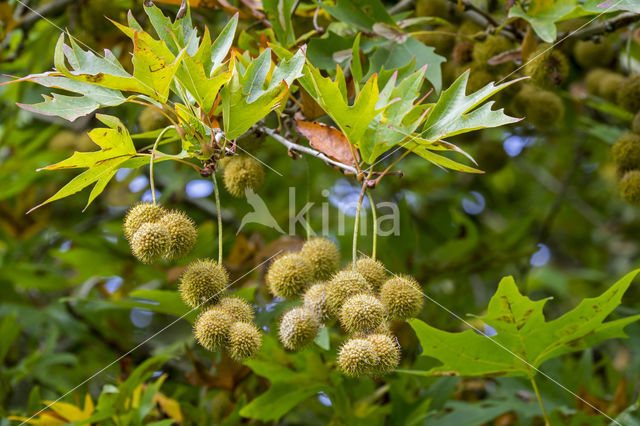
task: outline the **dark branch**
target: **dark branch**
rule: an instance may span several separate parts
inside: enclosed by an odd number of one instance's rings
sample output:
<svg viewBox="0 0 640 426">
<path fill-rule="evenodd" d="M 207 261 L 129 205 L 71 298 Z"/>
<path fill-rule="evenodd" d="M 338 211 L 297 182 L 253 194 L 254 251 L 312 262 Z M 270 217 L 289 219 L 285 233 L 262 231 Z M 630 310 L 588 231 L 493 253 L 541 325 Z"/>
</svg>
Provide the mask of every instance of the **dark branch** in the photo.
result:
<svg viewBox="0 0 640 426">
<path fill-rule="evenodd" d="M 564 33 L 557 38 L 563 42 L 570 39 L 587 39 L 595 36 L 613 32 L 620 28 L 627 26 L 639 20 L 640 20 L 640 14 L 633 13 L 629 12 L 630 13 L 623 13 L 611 19 L 604 21 L 597 25 L 589 27 L 570 33 Z"/>
</svg>

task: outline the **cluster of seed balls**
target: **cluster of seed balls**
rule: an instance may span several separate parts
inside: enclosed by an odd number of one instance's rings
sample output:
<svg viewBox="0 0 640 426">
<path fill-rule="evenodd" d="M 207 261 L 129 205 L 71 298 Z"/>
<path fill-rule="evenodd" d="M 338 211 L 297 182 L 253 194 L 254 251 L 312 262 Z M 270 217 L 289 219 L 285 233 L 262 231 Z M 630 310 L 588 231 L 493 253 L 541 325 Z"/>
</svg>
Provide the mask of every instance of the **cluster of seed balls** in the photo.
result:
<svg viewBox="0 0 640 426">
<path fill-rule="evenodd" d="M 624 200 L 633 205 L 640 205 L 640 110 L 635 116 L 633 120 L 630 133 L 623 134 L 615 143 L 612 148 L 612 155 L 618 170 L 620 194 Z"/>
<path fill-rule="evenodd" d="M 616 102 L 622 107 L 635 113 L 640 109 L 640 77 L 627 77 L 606 69 L 615 65 L 616 53 L 615 37 L 601 37 L 585 40 L 571 40 L 558 47 L 542 44 L 522 58 L 523 70 L 517 72 L 517 64 L 509 59 L 500 63 L 495 60 L 499 55 L 521 47 L 499 34 L 490 34 L 487 29 L 468 19 L 458 11 L 455 3 L 445 0 L 417 0 L 414 13 L 419 17 L 438 17 L 447 21 L 443 24 L 436 24 L 426 27 L 426 31 L 415 37 L 424 44 L 435 48 L 436 53 L 446 57 L 447 61 L 442 65 L 443 83 L 449 85 L 466 70 L 470 70 L 467 92 L 476 91 L 493 81 L 500 81 L 505 78 L 512 79 L 525 75 L 531 78 L 524 84 L 518 83 L 507 88 L 495 96 L 497 104 L 505 108 L 510 115 L 524 116 L 528 122 L 537 128 L 544 129 L 560 124 L 565 112 L 565 106 L 556 89 L 568 83 L 572 63 L 583 70 L 592 70 L 586 81 L 591 93 Z M 565 32 L 573 31 L 586 22 L 577 19 L 563 22 L 559 30 Z"/>
<path fill-rule="evenodd" d="M 229 284 L 228 274 L 224 267 L 214 260 L 208 259 L 198 259 L 187 266 L 180 279 L 179 292 L 184 302 L 194 309 L 204 306 L 194 325 L 194 335 L 196 339 L 202 346 L 211 351 L 225 349 L 233 359 L 240 361 L 253 357 L 259 352 L 262 344 L 261 333 L 254 323 L 254 310 L 245 299 L 239 297 L 227 295 L 226 290 Z"/>
<path fill-rule="evenodd" d="M 151 203 L 142 202 L 135 205 L 127 212 L 123 224 L 124 234 L 130 244 L 134 256 L 144 263 L 153 263 L 162 259 L 175 260 L 189 253 L 197 241 L 197 230 L 195 224 L 185 213 L 175 210 L 167 210 L 162 207 Z"/>
<path fill-rule="evenodd" d="M 344 331 L 349 337 L 338 351 L 338 365 L 345 374 L 355 377 L 366 375 L 378 376 L 388 374 L 396 368 L 400 360 L 400 349 L 395 338 L 389 331 L 388 322 L 393 319 L 405 320 L 415 316 L 422 310 L 423 296 L 419 284 L 412 278 L 404 276 L 388 276 L 382 263 L 369 257 L 363 257 L 340 271 L 340 253 L 338 247 L 329 239 L 317 237 L 308 240 L 299 252 L 283 254 L 271 264 L 266 276 L 267 287 L 273 296 L 288 299 L 300 299 L 302 304 L 291 309 L 283 314 L 280 320 L 279 331 L 280 340 L 287 349 L 298 351 L 313 342 L 321 328 L 337 320 Z"/>
</svg>

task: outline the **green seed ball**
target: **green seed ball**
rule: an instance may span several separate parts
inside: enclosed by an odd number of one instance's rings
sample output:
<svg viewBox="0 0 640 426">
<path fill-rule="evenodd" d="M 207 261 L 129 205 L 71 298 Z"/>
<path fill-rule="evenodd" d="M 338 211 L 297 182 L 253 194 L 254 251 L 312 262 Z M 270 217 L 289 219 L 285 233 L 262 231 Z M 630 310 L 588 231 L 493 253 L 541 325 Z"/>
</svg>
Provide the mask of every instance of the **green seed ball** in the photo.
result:
<svg viewBox="0 0 640 426">
<path fill-rule="evenodd" d="M 573 54 L 576 61 L 581 67 L 588 69 L 599 67 L 605 67 L 611 63 L 615 55 L 615 53 L 609 42 L 604 41 L 598 42 L 587 40 L 580 40 L 574 45 Z"/>
<path fill-rule="evenodd" d="M 631 204 L 636 205 L 640 204 L 640 171 L 636 170 L 632 170 L 625 173 L 623 177 L 620 181 L 620 191 L 622 198 L 626 201 Z"/>
<path fill-rule="evenodd" d="M 170 245 L 167 254 L 167 259 L 172 260 L 180 258 L 189 253 L 193 248 L 197 240 L 197 230 L 194 222 L 184 213 L 180 211 L 170 211 L 161 218 L 160 223 L 164 225 L 168 229 L 170 236 Z"/>
<path fill-rule="evenodd" d="M 336 272 L 340 266 L 340 253 L 338 247 L 330 239 L 321 237 L 314 237 L 305 242 L 301 250 L 300 254 L 310 262 L 313 268 L 315 280 L 325 280 L 330 278 L 332 274 Z"/>
<path fill-rule="evenodd" d="M 447 18 L 449 13 L 448 5 L 446 0 L 417 0 L 415 7 L 415 13 L 417 17 L 434 17 Z"/>
<path fill-rule="evenodd" d="M 235 155 L 225 164 L 223 178 L 225 186 L 230 194 L 235 197 L 240 198 L 244 197 L 246 188 L 256 191 L 263 185 L 264 179 L 264 170 L 262 164 L 252 157 L 245 155 Z"/>
<path fill-rule="evenodd" d="M 561 98 L 554 92 L 542 90 L 528 92 L 529 98 L 526 105 L 525 112 L 526 119 L 537 128 L 546 129 L 555 126 L 561 121 L 564 116 L 565 108 Z"/>
<path fill-rule="evenodd" d="M 135 233 L 131 241 L 131 246 L 134 256 L 144 263 L 151 263 L 156 262 L 165 256 L 170 246 L 170 234 L 166 227 L 160 223 L 144 223 Z"/>
<path fill-rule="evenodd" d="M 227 286 L 229 281 L 227 272 L 220 264 L 213 260 L 209 259 L 198 259 L 188 265 L 180 279 L 179 292 L 184 302 L 192 308 L 196 308 L 205 303 L 212 304 L 218 301 Z"/>
<path fill-rule="evenodd" d="M 526 75 L 530 76 L 532 83 L 538 86 L 547 88 L 561 85 L 567 79 L 569 72 L 569 61 L 562 51 L 550 49 L 548 44 L 541 44 L 531 55 L 529 59 L 525 64 L 524 70 Z"/>
<path fill-rule="evenodd" d="M 613 146 L 611 150 L 614 161 L 620 170 L 625 171 L 640 168 L 640 135 L 633 133 L 626 133 L 619 137 Z"/>
<path fill-rule="evenodd" d="M 260 350 L 262 343 L 262 338 L 259 330 L 254 324 L 247 322 L 234 322 L 229 329 L 228 348 L 230 356 L 237 361 L 242 361 L 246 359 L 254 357 Z"/>
<path fill-rule="evenodd" d="M 143 109 L 138 118 L 138 123 L 143 133 L 166 127 L 170 123 L 166 116 L 156 109 L 151 107 L 147 107 Z"/>
<path fill-rule="evenodd" d="M 276 259 L 271 265 L 266 276 L 266 281 L 270 292 L 274 297 L 289 298 L 294 297 L 302 293 L 310 282 L 313 280 L 313 269 L 311 263 L 298 253 L 287 253 Z"/>
<path fill-rule="evenodd" d="M 220 307 L 230 314 L 234 322 L 252 322 L 254 319 L 254 311 L 250 304 L 243 298 L 235 296 L 228 296 L 221 299 L 216 306 Z"/>
<path fill-rule="evenodd" d="M 344 302 L 350 297 L 358 294 L 371 292 L 372 290 L 364 277 L 359 273 L 351 269 L 346 269 L 336 273 L 331 280 L 327 282 L 326 293 L 328 307 L 331 316 L 337 316 Z"/>
<path fill-rule="evenodd" d="M 505 37 L 497 35 L 489 35 L 485 41 L 475 43 L 473 48 L 472 55 L 474 66 L 480 68 L 488 68 L 494 70 L 505 71 L 513 67 L 513 64 L 508 62 L 494 66 L 489 65 L 488 61 L 492 58 L 511 49 L 513 44 Z"/>
<path fill-rule="evenodd" d="M 153 203 L 140 202 L 129 209 L 123 221 L 123 229 L 125 237 L 130 240 L 139 228 L 145 223 L 152 223 L 157 222 L 167 213 L 162 207 L 152 204 Z"/>
<path fill-rule="evenodd" d="M 346 375 L 354 377 L 360 377 L 371 373 L 375 368 L 378 361 L 378 357 L 376 353 L 374 345 L 369 341 L 363 338 L 353 338 L 346 341 L 340 348 L 338 352 L 338 366 Z"/>
<path fill-rule="evenodd" d="M 215 351 L 221 349 L 228 339 L 230 328 L 234 321 L 231 315 L 225 310 L 218 306 L 214 306 L 206 309 L 198 316 L 194 325 L 194 334 L 197 342 L 210 351 Z"/>
<path fill-rule="evenodd" d="M 381 287 L 388 278 L 384 265 L 379 260 L 366 256 L 364 256 L 356 261 L 356 269 L 365 279 L 374 292 L 378 292 Z"/>
<path fill-rule="evenodd" d="M 587 90 L 587 92 L 593 95 L 600 96 L 600 92 L 601 82 L 611 71 L 601 68 L 597 68 L 588 72 L 585 78 L 585 83 Z"/>
<path fill-rule="evenodd" d="M 309 287 L 304 294 L 303 299 L 304 306 L 315 314 L 320 322 L 323 323 L 327 321 L 330 317 L 326 295 L 327 289 L 326 283 L 317 283 Z"/>
<path fill-rule="evenodd" d="M 639 112 L 637 113 L 636 113 L 632 121 L 631 129 L 633 133 L 640 135 L 640 112 Z"/>
<path fill-rule="evenodd" d="M 640 111 L 640 74 L 636 74 L 626 79 L 622 84 L 621 84 L 617 94 L 617 102 L 619 106 L 633 113 Z"/>
<path fill-rule="evenodd" d="M 417 316 L 421 311 L 423 304 L 423 295 L 421 291 L 420 286 L 413 278 L 406 276 L 394 276 L 387 281 L 382 287 L 380 294 L 382 301 L 387 308 L 389 315 L 393 318 L 404 320 Z"/>
<path fill-rule="evenodd" d="M 386 313 L 385 307 L 379 299 L 372 295 L 364 293 L 349 297 L 340 310 L 339 315 L 340 323 L 343 329 L 348 333 L 363 332 L 370 332 L 380 326 L 384 321 Z"/>
<path fill-rule="evenodd" d="M 372 374 L 376 376 L 382 376 L 393 372 L 398 366 L 400 359 L 400 349 L 395 338 L 387 334 L 373 334 L 366 337 L 366 340 L 370 342 L 374 347 L 374 350 L 377 356 L 377 362 L 372 370 Z"/>
<path fill-rule="evenodd" d="M 301 349 L 309 344 L 313 342 L 319 331 L 321 324 L 316 314 L 310 309 L 304 306 L 300 306 L 289 310 L 282 317 L 280 322 L 279 333 L 280 340 L 287 349 L 296 351 Z"/>
<path fill-rule="evenodd" d="M 601 78 L 599 87 L 598 92 L 601 97 L 611 102 L 616 102 L 618 93 L 620 89 L 626 80 L 626 78 L 622 75 L 617 73 L 609 72 Z"/>
</svg>

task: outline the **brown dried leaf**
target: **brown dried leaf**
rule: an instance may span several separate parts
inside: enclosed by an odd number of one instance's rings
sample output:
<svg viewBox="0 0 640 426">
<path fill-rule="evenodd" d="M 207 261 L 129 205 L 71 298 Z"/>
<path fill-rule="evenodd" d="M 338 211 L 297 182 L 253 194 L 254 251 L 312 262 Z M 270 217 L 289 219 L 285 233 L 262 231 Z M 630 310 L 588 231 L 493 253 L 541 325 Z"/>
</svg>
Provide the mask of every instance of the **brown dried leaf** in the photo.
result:
<svg viewBox="0 0 640 426">
<path fill-rule="evenodd" d="M 358 153 L 354 151 L 358 158 L 354 159 L 353 155 L 352 148 L 345 135 L 337 128 L 316 122 L 311 122 L 297 121 L 297 131 L 308 138 L 312 147 L 323 153 L 332 159 L 348 165 L 355 166 L 360 160 Z"/>
<path fill-rule="evenodd" d="M 512 49 L 501 53 L 491 58 L 487 62 L 487 64 L 493 66 L 508 62 L 516 62 L 522 60 L 522 53 L 520 49 Z"/>
</svg>

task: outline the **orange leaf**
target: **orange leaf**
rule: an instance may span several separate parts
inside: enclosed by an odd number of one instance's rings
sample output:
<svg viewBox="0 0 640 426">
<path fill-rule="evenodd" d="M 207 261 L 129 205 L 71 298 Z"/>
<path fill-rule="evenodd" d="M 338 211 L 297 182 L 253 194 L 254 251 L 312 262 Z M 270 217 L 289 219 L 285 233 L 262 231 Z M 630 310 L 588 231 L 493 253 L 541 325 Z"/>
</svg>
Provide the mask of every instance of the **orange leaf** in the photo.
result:
<svg viewBox="0 0 640 426">
<path fill-rule="evenodd" d="M 352 150 L 351 146 L 345 135 L 337 128 L 316 122 L 312 122 L 296 121 L 297 125 L 297 129 L 299 133 L 308 138 L 312 147 L 323 153 L 332 159 L 347 165 L 355 166 L 360 160 L 358 153 Z M 355 160 L 353 154 L 354 152 L 357 158 Z"/>
</svg>

